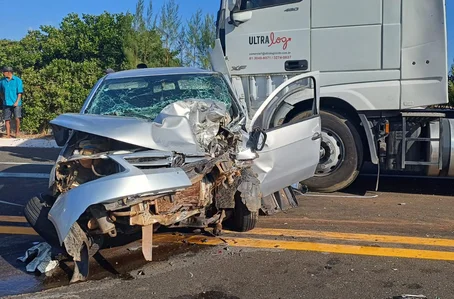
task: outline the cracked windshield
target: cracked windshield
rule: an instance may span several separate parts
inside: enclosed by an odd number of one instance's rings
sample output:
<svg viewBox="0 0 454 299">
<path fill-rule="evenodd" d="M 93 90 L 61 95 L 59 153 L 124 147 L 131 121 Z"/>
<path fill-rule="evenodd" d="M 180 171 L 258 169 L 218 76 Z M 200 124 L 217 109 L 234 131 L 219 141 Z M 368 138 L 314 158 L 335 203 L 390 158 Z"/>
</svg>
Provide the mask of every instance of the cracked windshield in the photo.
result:
<svg viewBox="0 0 454 299">
<path fill-rule="evenodd" d="M 166 106 L 175 102 L 189 99 L 206 100 L 212 100 L 222 102 L 230 109 L 232 98 L 226 83 L 219 75 L 214 74 L 186 74 L 184 75 L 175 75 L 155 76 L 113 79 L 107 79 L 102 83 L 95 94 L 93 99 L 85 111 L 86 114 L 109 115 L 115 116 L 136 117 L 153 121 L 156 117 Z"/>
</svg>

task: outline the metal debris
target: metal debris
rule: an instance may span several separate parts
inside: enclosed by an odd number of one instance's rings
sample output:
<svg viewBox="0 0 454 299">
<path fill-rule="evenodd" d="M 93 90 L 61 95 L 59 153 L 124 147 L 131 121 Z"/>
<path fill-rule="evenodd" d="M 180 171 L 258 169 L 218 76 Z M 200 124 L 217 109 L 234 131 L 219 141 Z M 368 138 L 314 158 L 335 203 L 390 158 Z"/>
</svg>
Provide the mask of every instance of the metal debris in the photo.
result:
<svg viewBox="0 0 454 299">
<path fill-rule="evenodd" d="M 41 273 L 45 273 L 51 271 L 59 265 L 59 262 L 55 260 L 52 260 L 51 255 L 51 247 L 48 243 L 40 243 L 32 247 L 27 250 L 24 256 L 18 258 L 21 262 L 25 262 L 33 257 L 33 259 L 26 267 L 26 272 L 34 272 L 37 270 Z"/>
</svg>

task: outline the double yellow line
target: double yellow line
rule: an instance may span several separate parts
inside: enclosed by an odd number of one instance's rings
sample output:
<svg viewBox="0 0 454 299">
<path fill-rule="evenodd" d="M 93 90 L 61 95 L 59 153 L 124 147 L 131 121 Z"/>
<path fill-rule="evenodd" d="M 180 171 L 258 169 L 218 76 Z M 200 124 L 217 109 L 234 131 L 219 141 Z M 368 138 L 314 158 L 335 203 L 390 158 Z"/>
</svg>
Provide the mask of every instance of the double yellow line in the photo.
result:
<svg viewBox="0 0 454 299">
<path fill-rule="evenodd" d="M 253 230 L 245 233 L 239 234 L 235 232 L 225 231 L 226 237 L 219 238 L 215 237 L 195 236 L 186 237 L 169 234 L 158 234 L 154 237 L 156 242 L 172 243 L 184 241 L 193 244 L 213 246 L 222 245 L 234 247 L 244 247 L 264 249 L 276 249 L 347 254 L 373 256 L 423 259 L 434 260 L 445 260 L 454 261 L 454 252 L 434 250 L 398 248 L 373 246 L 379 244 L 393 244 L 418 246 L 445 247 L 450 247 L 454 248 L 454 240 L 448 239 L 384 235 L 359 234 L 304 230 L 261 228 L 257 228 Z M 330 240 L 348 242 L 356 242 L 369 243 L 364 246 L 358 245 L 353 245 L 311 242 L 305 241 L 297 241 L 262 239 L 265 235 L 269 237 L 317 239 Z M 35 231 L 29 227 L 5 226 L 0 226 L 0 234 L 36 235 Z M 24 223 L 27 221 L 23 217 L 9 216 L 0 216 L 0 222 L 9 222 Z M 233 236 L 238 234 L 240 237 Z"/>
<path fill-rule="evenodd" d="M 317 243 L 290 241 L 269 240 L 265 239 L 239 238 L 223 238 L 223 240 L 216 238 L 207 239 L 201 236 L 194 236 L 185 240 L 189 243 L 203 245 L 226 245 L 236 247 L 244 247 L 266 249 L 279 249 L 301 251 L 306 251 L 332 253 L 389 257 L 410 258 L 436 260 L 443 260 L 454 261 L 454 252 L 440 251 L 423 250 L 396 248 L 388 248 L 352 245 L 346 245 L 323 243 Z"/>
<path fill-rule="evenodd" d="M 11 226 L 0 226 L 0 234 L 7 234 L 28 235 L 37 235 L 37 234 L 31 227 Z M 26 219 L 24 217 L 20 216 L 6 216 L 0 215 L 0 222 L 17 223 L 27 223 Z"/>
<path fill-rule="evenodd" d="M 441 247 L 454 247 L 454 240 L 448 239 L 423 238 L 415 237 L 383 235 L 357 234 L 301 230 L 281 229 L 256 228 L 255 230 L 240 234 L 228 231 L 224 232 L 227 237 L 222 236 L 221 238 L 200 236 L 180 237 L 169 234 L 157 234 L 154 241 L 167 243 L 184 242 L 200 245 L 217 246 L 245 247 L 263 249 L 275 249 L 331 253 L 388 257 L 454 261 L 454 252 L 446 251 L 414 249 L 382 247 L 376 245 L 386 243 L 391 244 L 424 246 Z M 275 240 L 258 238 L 258 236 L 265 237 L 263 236 L 273 237 L 271 236 L 318 239 L 373 243 L 374 246 L 369 245 L 365 246 L 301 241 Z M 238 237 L 231 237 L 234 235 L 241 235 Z"/>
</svg>

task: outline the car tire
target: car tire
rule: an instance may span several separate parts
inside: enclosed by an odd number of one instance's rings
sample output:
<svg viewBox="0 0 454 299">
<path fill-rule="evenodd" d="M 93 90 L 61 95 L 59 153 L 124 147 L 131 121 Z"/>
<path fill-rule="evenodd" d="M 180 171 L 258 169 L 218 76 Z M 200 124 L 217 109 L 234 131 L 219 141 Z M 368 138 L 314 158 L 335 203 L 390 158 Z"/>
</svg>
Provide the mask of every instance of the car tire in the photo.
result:
<svg viewBox="0 0 454 299">
<path fill-rule="evenodd" d="M 58 236 L 55 228 L 51 221 L 48 219 L 48 215 L 50 208 L 44 196 L 35 196 L 29 200 L 24 209 L 24 213 L 25 217 L 28 222 L 32 227 L 47 243 L 53 247 L 60 247 Z"/>
<path fill-rule="evenodd" d="M 363 161 L 363 146 L 361 138 L 354 124 L 347 118 L 337 113 L 329 111 L 321 111 L 320 115 L 322 128 L 322 134 L 334 134 L 339 140 L 342 145 L 343 150 L 340 164 L 331 173 L 320 175 L 316 172 L 315 176 L 306 180 L 301 183 L 307 186 L 310 191 L 330 193 L 338 191 L 346 188 L 353 183 L 359 174 Z M 299 114 L 292 118 L 291 122 L 298 121 L 309 116 L 311 112 L 307 111 Z"/>
<path fill-rule="evenodd" d="M 253 229 L 256 225 L 258 219 L 259 213 L 258 211 L 252 211 L 254 212 L 249 211 L 247 207 L 243 202 L 238 194 L 236 198 L 233 221 L 234 229 L 240 232 L 245 232 Z"/>
</svg>

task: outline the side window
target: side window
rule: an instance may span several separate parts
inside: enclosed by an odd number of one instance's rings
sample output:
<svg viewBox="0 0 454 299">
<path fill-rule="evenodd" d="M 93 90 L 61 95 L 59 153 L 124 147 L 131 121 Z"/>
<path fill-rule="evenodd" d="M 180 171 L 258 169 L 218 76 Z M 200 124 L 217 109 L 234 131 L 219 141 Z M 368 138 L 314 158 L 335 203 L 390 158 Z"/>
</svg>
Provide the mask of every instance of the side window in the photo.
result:
<svg viewBox="0 0 454 299">
<path fill-rule="evenodd" d="M 240 8 L 240 11 L 258 9 L 274 6 L 289 4 L 299 2 L 303 0 L 242 0 Z"/>
</svg>

